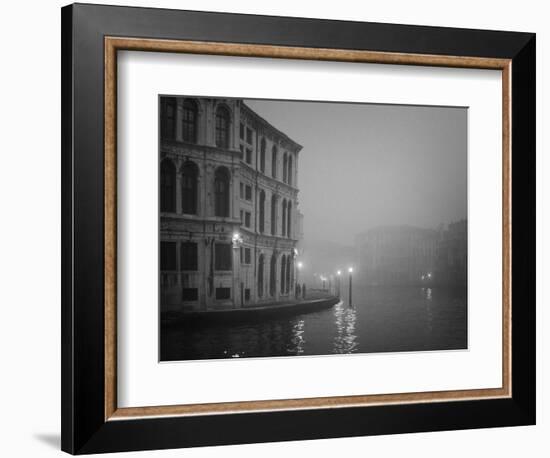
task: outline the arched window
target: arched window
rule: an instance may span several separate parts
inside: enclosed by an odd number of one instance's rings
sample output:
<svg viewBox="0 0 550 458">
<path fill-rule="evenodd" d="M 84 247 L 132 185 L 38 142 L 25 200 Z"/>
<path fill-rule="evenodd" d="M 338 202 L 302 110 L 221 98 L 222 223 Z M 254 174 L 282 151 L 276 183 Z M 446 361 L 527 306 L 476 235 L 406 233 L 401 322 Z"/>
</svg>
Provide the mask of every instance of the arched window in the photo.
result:
<svg viewBox="0 0 550 458">
<path fill-rule="evenodd" d="M 284 153 L 283 158 L 283 182 L 287 183 L 287 155 L 288 154 Z"/>
<path fill-rule="evenodd" d="M 266 142 L 265 138 L 262 138 L 261 142 L 260 151 L 260 171 L 265 174 L 265 164 L 266 146 Z"/>
<path fill-rule="evenodd" d="M 177 103 L 175 97 L 161 97 L 161 138 L 165 140 L 175 140 L 176 125 L 176 121 Z"/>
<path fill-rule="evenodd" d="M 257 292 L 259 297 L 263 297 L 264 283 L 264 255 L 262 254 L 261 253 L 258 259 L 258 284 L 257 288 L 258 288 Z"/>
<path fill-rule="evenodd" d="M 277 197 L 274 193 L 271 199 L 271 235 L 276 235 L 277 221 Z"/>
<path fill-rule="evenodd" d="M 225 167 L 218 167 L 215 172 L 214 188 L 215 196 L 215 216 L 224 217 L 229 217 L 229 202 L 230 194 L 229 190 L 230 186 L 230 178 L 228 169 Z"/>
<path fill-rule="evenodd" d="M 292 205 L 290 199 L 287 203 L 287 228 L 286 233 L 287 237 L 291 238 L 291 217 Z"/>
<path fill-rule="evenodd" d="M 285 289 L 285 292 L 288 294 L 290 290 L 291 274 L 291 270 L 292 262 L 291 257 L 292 256 L 288 255 L 286 261 L 287 262 L 286 267 Z"/>
<path fill-rule="evenodd" d="M 183 141 L 193 143 L 197 143 L 197 130 L 198 108 L 197 103 L 193 100 L 189 99 L 185 99 L 183 104 L 182 117 L 182 137 Z"/>
<path fill-rule="evenodd" d="M 277 178 L 277 159 L 278 151 L 276 146 L 273 146 L 272 151 L 272 176 L 273 178 Z"/>
<path fill-rule="evenodd" d="M 274 297 L 276 292 L 276 256 L 274 252 L 271 257 L 270 264 L 270 296 Z"/>
<path fill-rule="evenodd" d="M 286 257 L 284 254 L 281 259 L 280 281 L 280 291 L 283 295 L 286 289 L 285 283 L 286 277 L 286 269 L 287 265 L 286 261 Z"/>
<path fill-rule="evenodd" d="M 230 128 L 230 117 L 229 112 L 227 108 L 223 106 L 218 106 L 216 113 L 216 146 L 222 148 L 229 148 Z"/>
<path fill-rule="evenodd" d="M 176 168 L 172 161 L 168 159 L 164 159 L 161 163 L 161 174 L 160 181 L 161 187 L 160 192 L 161 208 L 161 212 L 176 212 Z"/>
<path fill-rule="evenodd" d="M 260 233 L 264 233 L 265 227 L 265 191 L 261 189 L 259 199 L 259 219 L 258 223 L 259 227 L 259 231 Z"/>
<path fill-rule="evenodd" d="M 198 167 L 194 162 L 188 161 L 182 166 L 182 212 L 185 214 L 197 214 L 198 180 Z"/>
<path fill-rule="evenodd" d="M 291 155 L 289 155 L 288 160 L 288 166 L 287 183 L 290 185 L 292 185 L 293 179 L 293 174 L 292 176 L 293 170 L 293 160 Z"/>
<path fill-rule="evenodd" d="M 287 222 L 286 218 L 287 214 L 287 203 L 286 199 L 283 199 L 282 204 L 282 218 L 281 235 L 284 237 L 286 234 L 286 230 Z"/>
</svg>

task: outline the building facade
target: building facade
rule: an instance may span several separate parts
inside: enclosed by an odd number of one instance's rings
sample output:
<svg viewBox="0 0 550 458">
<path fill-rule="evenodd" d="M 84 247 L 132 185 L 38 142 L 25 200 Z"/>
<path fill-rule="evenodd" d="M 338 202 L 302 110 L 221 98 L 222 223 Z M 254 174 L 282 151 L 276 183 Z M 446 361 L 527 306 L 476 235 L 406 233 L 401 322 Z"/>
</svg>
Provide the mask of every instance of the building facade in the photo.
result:
<svg viewBox="0 0 550 458">
<path fill-rule="evenodd" d="M 386 226 L 371 229 L 361 234 L 356 237 L 356 247 L 358 267 L 358 273 L 368 284 L 377 285 L 412 285 L 430 281 L 434 275 L 436 255 L 439 237 L 438 231 L 410 226 Z"/>
<path fill-rule="evenodd" d="M 468 266 L 467 249 L 467 220 L 461 220 L 449 224 L 447 228 L 441 232 L 436 255 L 436 272 L 438 283 L 450 286 L 456 286 L 458 287 L 467 285 L 467 270 Z"/>
<path fill-rule="evenodd" d="M 440 225 L 438 229 L 428 229 L 409 226 L 390 226 L 374 228 L 356 236 L 356 245 L 357 261 L 360 274 L 368 284 L 377 285 L 438 285 L 464 287 L 467 283 L 467 220 L 461 220 L 449 224 L 448 226 Z"/>
<path fill-rule="evenodd" d="M 160 298 L 162 311 L 204 310 L 241 307 L 261 303 L 286 301 L 294 297 L 295 264 L 299 234 L 298 190 L 297 185 L 299 152 L 303 148 L 256 113 L 241 99 L 160 97 Z"/>
</svg>

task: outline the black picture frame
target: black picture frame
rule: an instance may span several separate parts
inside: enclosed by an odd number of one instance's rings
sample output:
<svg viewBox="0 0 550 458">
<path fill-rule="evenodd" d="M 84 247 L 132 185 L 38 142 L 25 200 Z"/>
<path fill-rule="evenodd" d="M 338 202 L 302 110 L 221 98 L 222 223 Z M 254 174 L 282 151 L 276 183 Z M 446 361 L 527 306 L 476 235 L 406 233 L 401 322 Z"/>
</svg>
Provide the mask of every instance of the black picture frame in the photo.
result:
<svg viewBox="0 0 550 458">
<path fill-rule="evenodd" d="M 536 335 L 535 324 L 535 34 L 526 33 L 278 17 L 80 4 L 62 7 L 62 201 L 62 450 L 75 454 L 342 437 L 535 424 Z M 504 399 L 490 399 L 228 414 L 105 420 L 104 223 L 104 40 L 105 36 L 221 42 L 436 55 L 511 59 L 512 175 L 511 199 L 512 213 L 512 397 Z"/>
</svg>

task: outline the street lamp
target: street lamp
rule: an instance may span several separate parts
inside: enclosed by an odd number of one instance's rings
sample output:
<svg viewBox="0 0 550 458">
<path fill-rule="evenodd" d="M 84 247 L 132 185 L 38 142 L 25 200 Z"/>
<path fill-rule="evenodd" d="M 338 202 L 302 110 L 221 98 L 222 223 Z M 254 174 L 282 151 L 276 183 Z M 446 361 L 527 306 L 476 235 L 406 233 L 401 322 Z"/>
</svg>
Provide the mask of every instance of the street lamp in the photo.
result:
<svg viewBox="0 0 550 458">
<path fill-rule="evenodd" d="M 296 265 L 297 266 L 296 275 L 296 282 L 295 282 L 297 286 L 295 286 L 295 296 L 297 297 L 299 296 L 298 292 L 298 288 L 300 285 L 299 282 L 299 273 L 303 266 L 303 264 L 300 260 Z M 301 291 L 301 287 L 300 287 L 300 291 Z"/>
<path fill-rule="evenodd" d="M 349 267 L 348 269 L 349 277 L 349 305 L 351 308 L 352 304 L 352 279 L 353 267 Z"/>
<path fill-rule="evenodd" d="M 340 298 L 341 286 L 341 270 L 338 270 L 337 273 L 337 281 L 338 279 L 337 288 L 337 294 L 338 298 Z"/>
<path fill-rule="evenodd" d="M 235 248 L 239 248 L 243 243 L 243 239 L 241 234 L 238 232 L 234 232 L 232 238 L 233 247 Z"/>
</svg>

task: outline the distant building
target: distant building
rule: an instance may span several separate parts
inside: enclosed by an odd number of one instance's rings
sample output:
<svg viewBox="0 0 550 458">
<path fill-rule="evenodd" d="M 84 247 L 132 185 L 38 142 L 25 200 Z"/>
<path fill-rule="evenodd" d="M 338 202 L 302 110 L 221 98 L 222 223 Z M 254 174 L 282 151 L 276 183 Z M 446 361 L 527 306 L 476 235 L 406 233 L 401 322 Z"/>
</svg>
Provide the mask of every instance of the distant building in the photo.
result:
<svg viewBox="0 0 550 458">
<path fill-rule="evenodd" d="M 162 97 L 160 101 L 161 124 L 160 164 L 160 283 L 162 310 L 200 310 L 245 306 L 249 304 L 287 300 L 293 297 L 295 273 L 295 252 L 301 233 L 301 215 L 298 210 L 298 159 L 301 146 L 256 113 L 241 100 L 200 98 Z"/>
<path fill-rule="evenodd" d="M 356 248 L 358 268 L 358 276 L 369 284 L 376 285 L 411 285 L 430 280 L 434 273 L 438 234 L 436 230 L 407 226 L 384 226 L 371 229 L 361 234 L 356 237 Z"/>
<path fill-rule="evenodd" d="M 451 286 L 465 286 L 467 283 L 467 220 L 461 220 L 456 222 L 449 224 L 447 229 L 441 232 L 436 255 L 436 265 L 435 274 L 439 283 Z"/>
<path fill-rule="evenodd" d="M 449 224 L 446 229 L 442 224 L 437 230 L 406 226 L 387 226 L 374 228 L 356 236 L 356 248 L 359 278 L 372 285 L 432 285 L 465 286 L 467 281 L 467 223 L 465 219 L 457 222 Z"/>
</svg>

